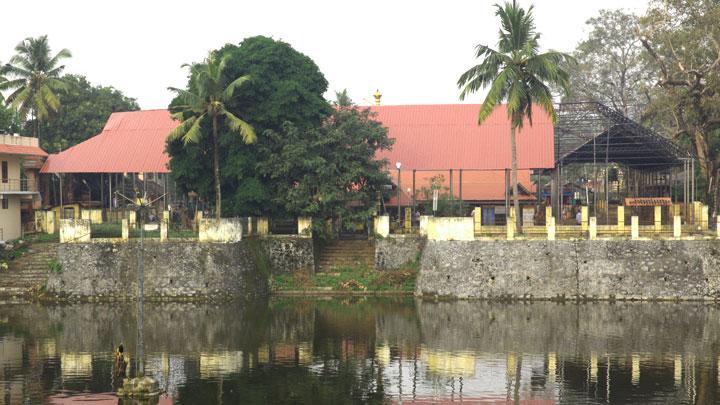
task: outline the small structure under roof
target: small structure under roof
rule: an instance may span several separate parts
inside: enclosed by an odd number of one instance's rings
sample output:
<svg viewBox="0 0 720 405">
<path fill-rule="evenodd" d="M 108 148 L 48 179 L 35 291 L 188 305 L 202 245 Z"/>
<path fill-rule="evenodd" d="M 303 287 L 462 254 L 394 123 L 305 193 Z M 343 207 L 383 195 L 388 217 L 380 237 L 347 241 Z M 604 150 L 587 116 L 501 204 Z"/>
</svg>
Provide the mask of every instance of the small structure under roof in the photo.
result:
<svg viewBox="0 0 720 405">
<path fill-rule="evenodd" d="M 636 122 L 614 109 L 597 102 L 560 103 L 556 108 L 558 115 L 554 144 L 556 160 L 549 192 L 552 196 L 553 211 L 556 218 L 572 220 L 571 205 L 579 200 L 582 204 L 590 206 L 591 214 L 598 217 L 598 223 L 615 224 L 619 219 L 611 217 L 615 212 L 613 205 L 623 205 L 625 198 L 646 198 L 669 197 L 675 202 L 684 201 L 686 208 L 690 201 L 694 201 L 693 157 L 673 142 Z M 663 218 L 671 219 L 668 212 Z"/>
</svg>

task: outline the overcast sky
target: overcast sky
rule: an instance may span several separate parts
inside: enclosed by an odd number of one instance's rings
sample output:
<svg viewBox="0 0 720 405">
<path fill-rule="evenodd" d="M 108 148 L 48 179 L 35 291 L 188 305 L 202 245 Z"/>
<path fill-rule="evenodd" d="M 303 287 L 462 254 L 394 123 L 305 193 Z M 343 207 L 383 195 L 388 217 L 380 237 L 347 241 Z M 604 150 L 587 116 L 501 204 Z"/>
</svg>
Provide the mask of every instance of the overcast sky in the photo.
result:
<svg viewBox="0 0 720 405">
<path fill-rule="evenodd" d="M 419 104 L 458 103 L 457 77 L 474 63 L 473 48 L 478 43 L 496 44 L 498 24 L 492 5 L 498 0 L 409 1 L 369 0 L 348 2 L 335 0 L 321 1 L 184 1 L 123 0 L 119 2 L 55 0 L 36 0 L 32 2 L 3 2 L 0 15 L 0 61 L 5 62 L 12 56 L 14 46 L 25 37 L 47 34 L 54 52 L 64 47 L 71 50 L 74 57 L 67 62 L 67 72 L 83 74 L 94 84 L 110 85 L 137 99 L 142 109 L 165 108 L 171 98 L 167 86 L 183 87 L 188 73 L 179 67 L 184 63 L 203 60 L 209 50 L 218 48 L 226 43 L 239 43 L 245 36 L 264 35 L 285 41 L 314 60 L 329 82 L 328 98 L 334 98 L 333 91 L 347 88 L 352 98 L 359 104 L 368 104 L 376 88 L 383 93 L 383 104 Z M 647 0 L 521 0 L 522 5 L 534 4 L 537 28 L 542 33 L 541 44 L 542 48 L 571 51 L 587 31 L 585 22 L 602 8 L 621 8 L 641 14 L 647 5 Z M 480 102 L 479 94 L 465 102 Z"/>
</svg>

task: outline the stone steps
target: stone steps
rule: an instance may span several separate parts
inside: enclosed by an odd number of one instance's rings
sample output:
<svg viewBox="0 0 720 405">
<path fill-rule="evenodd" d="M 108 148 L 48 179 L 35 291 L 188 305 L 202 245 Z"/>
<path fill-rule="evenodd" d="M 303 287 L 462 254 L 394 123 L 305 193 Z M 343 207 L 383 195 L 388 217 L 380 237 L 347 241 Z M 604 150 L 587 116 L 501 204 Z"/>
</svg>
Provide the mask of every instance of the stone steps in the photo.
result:
<svg viewBox="0 0 720 405">
<path fill-rule="evenodd" d="M 373 269 L 375 262 L 375 249 L 373 241 L 363 240 L 340 240 L 333 243 L 322 248 L 318 260 L 318 271 L 323 272 L 343 267 L 364 267 Z"/>
<path fill-rule="evenodd" d="M 57 258 L 57 243 L 39 243 L 31 246 L 28 249 L 22 256 L 10 262 L 8 270 L 0 271 L 0 297 L 7 297 L 27 295 L 44 285 L 47 280 L 50 270 L 50 263 Z"/>
</svg>

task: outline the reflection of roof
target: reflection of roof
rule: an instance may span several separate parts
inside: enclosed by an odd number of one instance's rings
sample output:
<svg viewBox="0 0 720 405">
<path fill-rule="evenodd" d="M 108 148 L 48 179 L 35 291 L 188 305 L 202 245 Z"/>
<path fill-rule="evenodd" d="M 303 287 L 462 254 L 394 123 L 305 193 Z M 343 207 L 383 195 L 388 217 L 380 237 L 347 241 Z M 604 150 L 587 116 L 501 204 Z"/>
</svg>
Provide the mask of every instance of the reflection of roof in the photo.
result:
<svg viewBox="0 0 720 405">
<path fill-rule="evenodd" d="M 460 194 L 460 174 L 458 170 L 453 170 L 452 193 L 457 199 L 461 197 L 463 201 L 505 201 L 505 171 L 462 171 L 462 196 Z M 416 171 L 415 178 L 416 199 L 420 201 L 432 199 L 432 194 L 430 190 L 431 178 L 442 175 L 444 180 L 441 186 L 441 193 L 445 192 L 449 193 L 450 183 L 449 171 Z M 531 195 L 535 190 L 535 186 L 531 178 L 530 170 L 518 170 L 518 181 L 521 188 L 520 193 L 520 199 L 536 199 Z M 409 205 L 412 201 L 412 193 L 413 175 L 412 171 L 401 171 L 401 205 Z M 387 205 L 396 205 L 396 191 L 393 191 Z M 390 171 L 389 175 L 393 182 L 397 184 L 397 172 Z M 428 198 L 424 194 L 423 189 L 428 190 Z"/>
<path fill-rule="evenodd" d="M 454 105 L 421 105 L 375 106 L 369 108 L 377 114 L 375 118 L 388 128 L 389 136 L 395 139 L 395 143 L 391 151 L 383 151 L 379 157 L 388 159 L 390 169 L 394 169 L 396 162 L 402 162 L 402 169 L 422 169 L 433 170 L 466 169 L 502 170 L 511 168 L 510 155 L 510 125 L 504 105 L 497 108 L 483 124 L 478 126 L 477 119 L 480 105 L 456 104 Z M 518 169 L 554 168 L 553 125 L 546 113 L 534 106 L 533 111 L 533 126 L 526 123 L 517 135 Z"/>
<path fill-rule="evenodd" d="M 167 110 L 146 110 L 148 111 L 118 112 L 111 115 L 101 133 L 60 153 L 51 155 L 40 172 L 44 173 L 167 173 L 169 158 L 165 151 L 165 141 L 168 133 L 178 125 Z"/>
</svg>

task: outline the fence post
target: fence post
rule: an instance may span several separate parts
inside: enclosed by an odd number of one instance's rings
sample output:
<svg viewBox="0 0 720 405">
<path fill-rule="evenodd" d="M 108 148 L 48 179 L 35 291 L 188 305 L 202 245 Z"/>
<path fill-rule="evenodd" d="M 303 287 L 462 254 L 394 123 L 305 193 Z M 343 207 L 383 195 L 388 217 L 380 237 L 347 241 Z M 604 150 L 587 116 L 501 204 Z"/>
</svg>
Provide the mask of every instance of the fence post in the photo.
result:
<svg viewBox="0 0 720 405">
<path fill-rule="evenodd" d="M 312 233 L 312 218 L 308 217 L 299 217 L 298 220 L 298 234 L 303 235 L 311 235 Z"/>
<path fill-rule="evenodd" d="M 406 231 L 409 231 L 412 227 L 412 222 L 411 224 L 412 216 L 411 207 L 405 207 L 404 212 L 405 217 L 404 218 L 404 227 Z"/>
<path fill-rule="evenodd" d="M 588 219 L 589 217 L 588 206 L 582 206 L 581 209 L 581 230 L 584 232 L 588 231 Z"/>
<path fill-rule="evenodd" d="M 168 221 L 164 218 L 160 220 L 160 240 L 163 241 L 167 241 L 168 237 Z"/>
<path fill-rule="evenodd" d="M 593 216 L 589 218 L 589 240 L 593 240 L 597 239 L 597 218 Z"/>
<path fill-rule="evenodd" d="M 257 220 L 257 231 L 258 235 L 268 235 L 269 233 L 269 221 L 267 217 L 258 217 Z"/>
<path fill-rule="evenodd" d="M 482 209 L 481 207 L 477 207 L 473 210 L 474 228 L 474 232 L 476 235 L 480 235 L 482 231 Z"/>
<path fill-rule="evenodd" d="M 631 219 L 631 238 L 634 240 L 639 239 L 639 217 L 637 216 L 632 216 Z"/>
<path fill-rule="evenodd" d="M 514 240 L 515 228 L 515 221 L 513 217 L 509 218 L 511 219 L 510 221 L 506 221 L 506 239 L 509 240 Z"/>
<path fill-rule="evenodd" d="M 662 230 L 662 207 L 660 206 L 655 206 L 654 209 L 654 231 L 659 234 Z"/>
<path fill-rule="evenodd" d="M 702 205 L 701 212 L 701 230 L 706 231 L 709 229 L 709 207 L 706 205 Z"/>
<path fill-rule="evenodd" d="M 682 225 L 681 216 L 677 215 L 674 216 L 673 227 L 673 237 L 677 239 L 681 237 L 682 229 Z"/>
<path fill-rule="evenodd" d="M 128 240 L 129 238 L 129 222 L 127 218 L 123 218 L 121 222 L 122 226 L 122 239 L 124 240 Z"/>
<path fill-rule="evenodd" d="M 552 216 L 548 217 L 546 217 L 547 229 L 547 240 L 552 241 L 556 240 L 556 231 L 555 218 Z"/>
<path fill-rule="evenodd" d="M 619 233 L 623 233 L 625 229 L 625 213 L 624 206 L 618 206 L 617 209 L 617 228 Z"/>
</svg>

